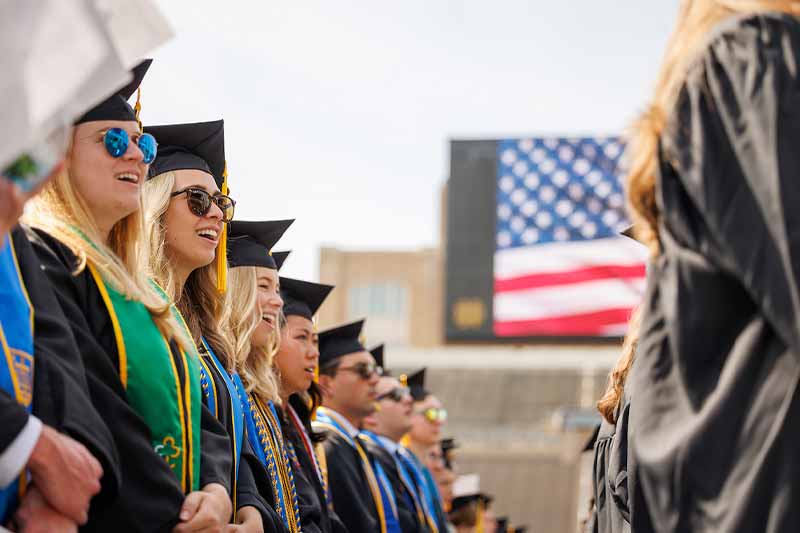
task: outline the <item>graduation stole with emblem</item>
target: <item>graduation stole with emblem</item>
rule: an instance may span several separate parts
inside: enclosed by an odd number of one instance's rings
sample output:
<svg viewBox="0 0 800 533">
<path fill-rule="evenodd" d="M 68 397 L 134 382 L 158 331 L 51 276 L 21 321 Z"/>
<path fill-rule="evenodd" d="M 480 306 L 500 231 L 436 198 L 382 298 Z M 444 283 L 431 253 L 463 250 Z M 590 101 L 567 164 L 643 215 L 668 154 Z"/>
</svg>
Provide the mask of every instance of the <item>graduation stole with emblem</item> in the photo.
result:
<svg viewBox="0 0 800 533">
<path fill-rule="evenodd" d="M 377 510 L 381 529 L 381 533 L 387 533 L 387 523 L 380 486 L 375 474 L 373 467 L 363 448 L 349 435 L 341 421 L 339 419 L 340 415 L 331 410 L 321 406 L 317 411 L 315 424 L 325 429 L 336 433 L 356 450 L 362 463 L 362 469 L 369 485 L 374 504 Z"/>
<path fill-rule="evenodd" d="M 233 440 L 234 480 L 234 485 L 231 492 L 233 501 L 234 519 L 236 515 L 238 475 L 244 430 L 244 414 L 241 403 L 238 398 L 238 392 L 234 381 L 220 362 L 206 340 L 202 338 L 202 344 L 208 357 L 208 361 L 200 357 L 201 372 L 200 379 L 205 402 L 212 414 L 218 419 L 219 405 L 220 396 L 212 375 L 212 366 L 221 377 L 226 385 L 231 409 L 230 415 L 232 428 L 226 428 Z"/>
<path fill-rule="evenodd" d="M 234 374 L 233 378 L 244 413 L 248 439 L 255 454 L 269 475 L 275 500 L 275 510 L 279 515 L 290 533 L 297 533 L 301 532 L 299 502 L 289 457 L 290 453 L 287 447 L 291 445 L 284 440 L 275 405 L 270 401 L 265 405 L 256 395 L 248 394 L 238 374 Z"/>
<path fill-rule="evenodd" d="M 194 349 L 190 354 L 179 348 L 179 357 L 174 357 L 169 343 L 158 329 L 144 304 L 127 298 L 105 282 L 92 264 L 86 264 L 97 285 L 111 320 L 117 345 L 120 377 L 127 394 L 128 402 L 143 419 L 150 430 L 154 451 L 164 459 L 181 484 L 184 493 L 200 490 L 200 423 L 202 406 L 199 357 Z M 177 371 L 180 364 L 182 372 Z"/>
<path fill-rule="evenodd" d="M 33 348 L 33 310 L 19 269 L 10 234 L 5 234 L 0 251 L 0 327 L 0 345 L 2 349 L 2 357 L 0 361 L 0 388 L 11 396 L 30 413 L 32 401 L 34 361 Z M 13 511 L 24 492 L 26 481 L 24 470 L 10 485 L 0 491 L 0 524 L 4 524 Z"/>
</svg>

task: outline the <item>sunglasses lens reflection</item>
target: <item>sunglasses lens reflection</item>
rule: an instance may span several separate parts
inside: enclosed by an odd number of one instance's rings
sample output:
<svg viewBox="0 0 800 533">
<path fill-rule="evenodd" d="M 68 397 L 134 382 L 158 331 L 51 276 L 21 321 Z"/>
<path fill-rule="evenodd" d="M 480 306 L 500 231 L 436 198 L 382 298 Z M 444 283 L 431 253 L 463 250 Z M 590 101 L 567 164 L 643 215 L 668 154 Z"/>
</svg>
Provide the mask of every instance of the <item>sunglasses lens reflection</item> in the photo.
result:
<svg viewBox="0 0 800 533">
<path fill-rule="evenodd" d="M 129 142 L 129 137 L 126 131 L 120 128 L 111 128 L 104 134 L 104 145 L 107 151 L 112 157 L 117 158 L 121 157 L 127 150 Z"/>
<path fill-rule="evenodd" d="M 154 136 L 145 133 L 139 138 L 138 145 L 144 156 L 143 161 L 146 164 L 151 164 L 155 160 L 157 153 L 157 143 Z"/>
</svg>

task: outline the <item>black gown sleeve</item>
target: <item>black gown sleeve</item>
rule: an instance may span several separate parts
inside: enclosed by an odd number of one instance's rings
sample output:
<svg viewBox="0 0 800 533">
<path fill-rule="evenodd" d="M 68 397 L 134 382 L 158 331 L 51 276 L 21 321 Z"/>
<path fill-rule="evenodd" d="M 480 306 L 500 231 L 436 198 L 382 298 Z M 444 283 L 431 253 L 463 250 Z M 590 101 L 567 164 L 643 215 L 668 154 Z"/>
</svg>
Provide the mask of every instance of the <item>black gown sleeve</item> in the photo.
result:
<svg viewBox="0 0 800 533">
<path fill-rule="evenodd" d="M 29 416 L 25 408 L 23 407 L 5 391 L 0 390 L 0 421 L 3 421 L 0 425 L 0 455 L 11 444 L 24 428 L 28 421 Z"/>
<path fill-rule="evenodd" d="M 81 356 L 68 322 L 23 228 L 19 226 L 12 231 L 13 243 L 20 269 L 34 312 L 34 342 L 35 366 L 33 413 L 45 424 L 74 438 L 86 446 L 101 464 L 104 472 L 101 492 L 93 499 L 93 505 L 104 505 L 115 498 L 121 481 L 119 459 L 111 433 L 91 403 Z"/>
<path fill-rule="evenodd" d="M 89 522 L 82 530 L 89 531 L 170 531 L 177 523 L 184 496 L 181 486 L 164 460 L 159 457 L 152 448 L 149 428 L 127 402 L 126 394 L 120 379 L 112 325 L 97 289 L 87 270 L 74 276 L 76 258 L 62 243 L 39 231 L 31 242 L 68 322 L 83 359 L 86 380 L 93 405 L 110 431 L 120 459 L 121 486 L 119 496 L 111 505 L 91 506 Z"/>
<path fill-rule="evenodd" d="M 231 445 L 229 435 L 223 426 L 214 416 L 204 403 L 201 414 L 201 450 L 200 483 L 201 488 L 209 484 L 214 483 L 222 485 L 230 495 L 231 490 L 230 473 L 232 468 Z"/>
</svg>

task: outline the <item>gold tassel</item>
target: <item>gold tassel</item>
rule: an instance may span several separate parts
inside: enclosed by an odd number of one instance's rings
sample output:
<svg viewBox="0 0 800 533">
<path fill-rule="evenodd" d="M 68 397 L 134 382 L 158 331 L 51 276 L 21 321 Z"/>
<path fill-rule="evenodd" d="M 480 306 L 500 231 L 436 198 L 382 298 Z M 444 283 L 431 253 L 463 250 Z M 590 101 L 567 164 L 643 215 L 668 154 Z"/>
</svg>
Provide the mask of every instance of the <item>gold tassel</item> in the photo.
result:
<svg viewBox="0 0 800 533">
<path fill-rule="evenodd" d="M 140 133 L 143 133 L 143 125 L 140 119 L 141 103 L 141 86 L 137 90 L 137 99 L 134 107 L 135 117 Z"/>
<path fill-rule="evenodd" d="M 407 374 L 401 374 L 399 377 L 399 381 L 402 387 L 408 387 L 408 378 Z"/>
<path fill-rule="evenodd" d="M 483 517 L 484 507 L 482 499 L 479 497 L 477 504 L 477 515 L 475 527 L 475 533 L 484 533 Z"/>
<path fill-rule="evenodd" d="M 225 293 L 227 288 L 227 223 L 223 223 L 223 225 L 217 249 L 217 289 L 219 293 Z M 221 192 L 224 196 L 228 194 L 228 182 L 227 163 L 225 163 L 223 174 L 223 182 Z"/>
</svg>

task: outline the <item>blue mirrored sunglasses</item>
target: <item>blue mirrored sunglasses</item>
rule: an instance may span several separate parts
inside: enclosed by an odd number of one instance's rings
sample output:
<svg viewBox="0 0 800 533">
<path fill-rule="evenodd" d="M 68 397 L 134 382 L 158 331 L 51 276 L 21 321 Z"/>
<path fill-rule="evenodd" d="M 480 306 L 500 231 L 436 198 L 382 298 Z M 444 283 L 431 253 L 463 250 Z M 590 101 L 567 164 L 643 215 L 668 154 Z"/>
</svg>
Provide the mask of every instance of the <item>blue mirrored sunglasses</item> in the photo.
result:
<svg viewBox="0 0 800 533">
<path fill-rule="evenodd" d="M 127 132 L 121 128 L 111 128 L 104 133 L 104 144 L 107 151 L 112 157 L 117 158 L 121 157 L 127 152 L 130 142 L 130 138 Z M 155 160 L 157 153 L 157 143 L 155 137 L 148 133 L 144 133 L 138 137 L 136 144 L 144 155 L 143 163 L 150 164 Z"/>
</svg>

